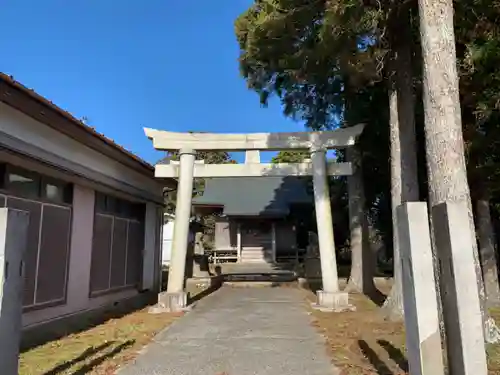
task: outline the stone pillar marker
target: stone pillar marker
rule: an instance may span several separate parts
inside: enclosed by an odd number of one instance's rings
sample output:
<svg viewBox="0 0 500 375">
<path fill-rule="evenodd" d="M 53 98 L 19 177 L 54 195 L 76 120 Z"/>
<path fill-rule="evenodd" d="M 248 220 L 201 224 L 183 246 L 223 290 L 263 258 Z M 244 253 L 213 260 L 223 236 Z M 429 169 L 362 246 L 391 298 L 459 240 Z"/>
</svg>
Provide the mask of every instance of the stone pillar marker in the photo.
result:
<svg viewBox="0 0 500 375">
<path fill-rule="evenodd" d="M 179 152 L 180 157 L 179 168 L 179 178 L 175 214 L 175 220 L 172 247 L 172 254 L 168 277 L 167 292 L 159 295 L 158 307 L 167 311 L 175 312 L 184 310 L 187 305 L 187 296 L 184 289 L 186 261 L 188 245 L 189 226 L 190 222 L 193 185 L 193 179 L 195 159 L 195 151 L 190 149 L 181 149 Z"/>
<path fill-rule="evenodd" d="M 329 189 L 326 165 L 326 150 L 322 147 L 318 147 L 314 144 L 311 148 L 311 155 L 313 174 L 314 197 L 320 255 L 323 289 L 317 292 L 317 303 L 315 307 L 322 310 L 333 311 L 340 311 L 353 308 L 348 304 L 348 294 L 344 292 L 340 292 L 339 288 L 335 248 Z"/>
<path fill-rule="evenodd" d="M 439 260 L 442 282 L 443 315 L 446 333 L 448 364 L 450 374 L 457 375 L 487 375 L 487 366 L 479 294 L 477 286 L 477 277 L 474 266 L 473 243 L 476 239 L 471 236 L 467 202 L 445 202 L 433 207 L 432 214 L 436 247 Z"/>
<path fill-rule="evenodd" d="M 193 262 L 193 273 L 192 277 L 195 279 L 209 279 L 210 277 L 209 269 L 208 258 L 205 254 L 203 242 L 203 233 L 197 232 L 195 235 L 194 251 Z"/>
<path fill-rule="evenodd" d="M 437 297 L 433 268 L 433 262 L 427 208 L 426 202 L 410 202 L 397 207 L 398 234 L 401 248 L 401 256 L 404 311 L 407 355 L 409 364 L 409 370 L 412 375 L 444 375 L 444 370 L 438 312 Z"/>
<path fill-rule="evenodd" d="M 5 375 L 18 375 L 18 361 L 22 324 L 22 307 L 24 276 L 24 266 L 23 261 L 26 250 L 29 219 L 29 213 L 22 211 L 5 208 L 0 208 L 0 326 L 0 365 L 1 373 Z"/>
</svg>

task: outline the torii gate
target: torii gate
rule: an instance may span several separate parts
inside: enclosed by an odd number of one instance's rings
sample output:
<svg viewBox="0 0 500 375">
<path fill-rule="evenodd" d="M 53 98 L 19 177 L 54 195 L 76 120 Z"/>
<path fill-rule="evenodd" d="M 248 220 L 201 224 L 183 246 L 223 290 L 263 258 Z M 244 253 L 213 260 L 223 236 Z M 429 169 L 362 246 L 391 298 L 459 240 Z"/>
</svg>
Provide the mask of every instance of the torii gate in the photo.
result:
<svg viewBox="0 0 500 375">
<path fill-rule="evenodd" d="M 155 177 L 162 178 L 178 177 L 178 184 L 172 252 L 167 289 L 167 292 L 159 297 L 159 307 L 169 311 L 179 311 L 187 306 L 187 296 L 184 288 L 185 268 L 188 244 L 189 222 L 191 215 L 192 194 L 194 177 L 313 176 L 315 208 L 318 234 L 323 289 L 317 292 L 317 307 L 336 311 L 349 308 L 348 295 L 339 289 L 328 180 L 328 175 L 353 175 L 355 166 L 351 163 L 326 163 L 326 153 L 328 149 L 352 147 L 363 130 L 364 125 L 360 124 L 349 128 L 342 128 L 330 131 L 312 132 L 255 133 L 243 134 L 191 133 L 173 132 L 144 128 L 147 137 L 152 140 L 155 149 L 165 151 L 178 151 L 180 158 L 178 163 L 155 165 Z M 310 150 L 312 160 L 301 163 L 261 164 L 257 158 L 252 159 L 252 154 L 262 150 L 269 151 L 289 150 Z M 205 164 L 195 161 L 195 155 L 197 150 L 212 151 L 247 151 L 247 159 L 245 164 Z"/>
</svg>

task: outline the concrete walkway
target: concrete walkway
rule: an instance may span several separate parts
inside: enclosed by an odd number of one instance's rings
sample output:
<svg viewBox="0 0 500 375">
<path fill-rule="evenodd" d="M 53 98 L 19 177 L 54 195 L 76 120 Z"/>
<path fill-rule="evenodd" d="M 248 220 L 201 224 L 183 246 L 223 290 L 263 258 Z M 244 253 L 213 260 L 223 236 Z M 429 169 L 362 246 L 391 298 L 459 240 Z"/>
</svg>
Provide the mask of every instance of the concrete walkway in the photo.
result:
<svg viewBox="0 0 500 375">
<path fill-rule="evenodd" d="M 311 325 L 302 294 L 298 290 L 286 288 L 236 288 L 225 287 L 200 301 L 194 309 L 158 335 L 152 343 L 145 348 L 134 363 L 119 371 L 119 375 L 278 375 L 335 375 L 339 372 L 334 369 L 327 354 L 324 340 Z"/>
</svg>

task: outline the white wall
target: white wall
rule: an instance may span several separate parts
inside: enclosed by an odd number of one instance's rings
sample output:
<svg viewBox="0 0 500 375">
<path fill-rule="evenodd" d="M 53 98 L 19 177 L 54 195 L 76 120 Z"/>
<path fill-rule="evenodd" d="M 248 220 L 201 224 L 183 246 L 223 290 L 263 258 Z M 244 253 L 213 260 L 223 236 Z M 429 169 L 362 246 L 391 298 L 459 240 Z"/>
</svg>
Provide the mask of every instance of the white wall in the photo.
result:
<svg viewBox="0 0 500 375">
<path fill-rule="evenodd" d="M 163 224 L 163 228 L 162 249 L 162 264 L 167 266 L 170 262 L 171 257 L 172 243 L 174 226 L 174 222 L 173 220 L 169 220 L 166 224 Z"/>
</svg>

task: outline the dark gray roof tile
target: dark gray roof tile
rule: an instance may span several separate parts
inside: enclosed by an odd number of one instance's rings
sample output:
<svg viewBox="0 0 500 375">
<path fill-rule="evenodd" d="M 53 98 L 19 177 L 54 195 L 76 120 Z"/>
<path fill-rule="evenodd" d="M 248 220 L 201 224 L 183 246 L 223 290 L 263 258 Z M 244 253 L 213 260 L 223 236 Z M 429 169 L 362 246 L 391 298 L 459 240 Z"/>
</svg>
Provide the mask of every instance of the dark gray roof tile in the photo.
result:
<svg viewBox="0 0 500 375">
<path fill-rule="evenodd" d="M 194 198 L 193 203 L 201 205 L 220 205 L 224 206 L 224 214 L 235 216 L 284 216 L 288 214 L 290 205 L 298 203 L 311 203 L 311 197 L 308 193 L 306 179 L 295 177 L 232 177 L 228 178 L 216 178 L 206 179 L 206 183 L 204 192 L 202 196 Z"/>
</svg>

